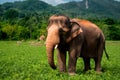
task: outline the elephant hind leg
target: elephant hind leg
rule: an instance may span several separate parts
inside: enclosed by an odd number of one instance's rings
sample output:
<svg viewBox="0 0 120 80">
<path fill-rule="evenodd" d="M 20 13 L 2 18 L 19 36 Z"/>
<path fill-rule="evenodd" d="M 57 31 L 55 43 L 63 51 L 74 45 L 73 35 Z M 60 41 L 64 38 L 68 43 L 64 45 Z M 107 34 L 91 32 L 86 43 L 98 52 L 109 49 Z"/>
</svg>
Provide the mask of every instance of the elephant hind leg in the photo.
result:
<svg viewBox="0 0 120 80">
<path fill-rule="evenodd" d="M 104 39 L 102 38 L 100 38 L 97 45 L 97 50 L 96 48 L 97 52 L 96 50 L 97 55 L 98 56 L 94 57 L 95 65 L 95 69 L 97 73 L 101 73 L 102 72 L 101 63 L 103 52 L 105 44 Z"/>
<path fill-rule="evenodd" d="M 91 70 L 90 63 L 90 58 L 87 58 L 83 57 L 84 65 L 85 65 L 84 70 L 85 71 Z"/>
<path fill-rule="evenodd" d="M 97 57 L 94 58 L 95 64 L 95 69 L 98 73 L 102 72 L 101 63 L 103 53 L 103 49 L 104 45 L 101 43 L 100 45 L 99 43 L 97 54 L 98 52 Z"/>
<path fill-rule="evenodd" d="M 101 63 L 101 59 L 99 58 L 94 58 L 95 64 L 95 71 L 98 73 L 102 72 Z"/>
</svg>

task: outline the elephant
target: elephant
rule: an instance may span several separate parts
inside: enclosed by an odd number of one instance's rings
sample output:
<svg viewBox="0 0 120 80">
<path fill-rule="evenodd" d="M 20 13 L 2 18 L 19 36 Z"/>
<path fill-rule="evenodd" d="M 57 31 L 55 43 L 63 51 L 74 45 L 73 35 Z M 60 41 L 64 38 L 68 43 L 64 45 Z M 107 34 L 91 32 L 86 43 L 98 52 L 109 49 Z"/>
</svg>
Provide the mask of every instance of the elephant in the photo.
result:
<svg viewBox="0 0 120 80">
<path fill-rule="evenodd" d="M 84 71 L 90 70 L 91 69 L 90 64 L 90 59 L 93 58 L 95 62 L 95 71 L 98 72 L 102 72 L 101 65 L 101 61 L 103 53 L 104 50 L 107 57 L 108 59 L 109 57 L 106 51 L 105 46 L 105 39 L 104 35 L 102 31 L 98 26 L 91 22 L 87 20 L 78 19 L 78 18 L 71 19 L 68 17 L 64 15 L 54 15 L 49 18 L 49 21 L 47 29 L 47 36 L 45 44 L 46 44 L 46 50 L 49 66 L 50 64 L 51 68 L 55 69 L 57 68 L 54 62 L 54 52 L 56 44 L 58 46 L 56 47 L 58 52 L 57 56 L 58 62 L 58 68 L 60 72 L 67 72 L 66 65 L 66 60 L 67 54 L 66 56 L 67 52 L 69 57 L 68 62 L 68 74 L 72 75 L 76 74 L 76 67 L 77 59 L 80 57 L 82 57 L 84 62 Z"/>
</svg>

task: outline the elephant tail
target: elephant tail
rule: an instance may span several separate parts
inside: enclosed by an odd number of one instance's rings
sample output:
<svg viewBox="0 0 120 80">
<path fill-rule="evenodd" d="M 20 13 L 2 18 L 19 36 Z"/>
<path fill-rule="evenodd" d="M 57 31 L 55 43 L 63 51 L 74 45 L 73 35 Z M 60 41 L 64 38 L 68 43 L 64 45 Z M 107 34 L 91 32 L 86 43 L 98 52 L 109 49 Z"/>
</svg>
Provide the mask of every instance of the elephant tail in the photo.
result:
<svg viewBox="0 0 120 80">
<path fill-rule="evenodd" d="M 100 37 L 101 40 L 104 44 L 103 50 L 104 50 L 107 60 L 109 60 L 109 56 L 106 50 L 105 43 L 105 38 L 103 33 L 100 34 L 101 38 Z"/>
<path fill-rule="evenodd" d="M 107 52 L 105 47 L 104 46 L 104 51 L 107 58 L 109 61 L 109 56 Z"/>
</svg>

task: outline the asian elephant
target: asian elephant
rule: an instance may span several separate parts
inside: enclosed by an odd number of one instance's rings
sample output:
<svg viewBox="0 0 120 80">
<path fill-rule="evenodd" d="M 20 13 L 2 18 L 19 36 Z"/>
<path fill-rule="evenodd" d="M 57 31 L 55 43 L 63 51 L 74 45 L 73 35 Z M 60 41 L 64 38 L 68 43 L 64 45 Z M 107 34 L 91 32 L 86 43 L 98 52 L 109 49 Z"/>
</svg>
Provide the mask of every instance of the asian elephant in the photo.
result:
<svg viewBox="0 0 120 80">
<path fill-rule="evenodd" d="M 82 57 L 85 65 L 84 70 L 86 71 L 90 69 L 90 58 L 93 58 L 95 62 L 95 69 L 97 72 L 101 72 L 101 61 L 103 53 L 104 50 L 107 57 L 108 59 L 108 54 L 106 53 L 105 46 L 105 38 L 103 33 L 96 25 L 91 22 L 86 20 L 74 19 L 70 19 L 69 17 L 61 15 L 54 15 L 49 18 L 49 22 L 47 30 L 48 32 L 46 40 L 46 51 L 49 64 L 53 69 L 56 69 L 56 66 L 54 62 L 54 48 L 57 44 L 58 58 L 58 67 L 60 72 L 66 72 L 66 55 L 67 51 L 69 55 L 68 66 L 68 72 L 70 75 L 74 75 L 76 71 L 76 65 L 77 59 L 78 57 Z"/>
</svg>

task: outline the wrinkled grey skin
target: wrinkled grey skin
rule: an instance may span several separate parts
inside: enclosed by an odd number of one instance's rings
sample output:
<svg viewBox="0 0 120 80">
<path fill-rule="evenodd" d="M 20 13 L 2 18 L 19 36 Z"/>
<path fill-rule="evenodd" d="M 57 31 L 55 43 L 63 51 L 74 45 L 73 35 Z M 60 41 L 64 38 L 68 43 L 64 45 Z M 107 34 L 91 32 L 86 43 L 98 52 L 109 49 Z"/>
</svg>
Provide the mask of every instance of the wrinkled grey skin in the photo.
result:
<svg viewBox="0 0 120 80">
<path fill-rule="evenodd" d="M 97 72 L 101 72 L 101 62 L 103 51 L 105 48 L 105 38 L 102 31 L 94 24 L 86 20 L 72 19 L 70 20 L 68 17 L 59 15 L 60 16 L 54 15 L 49 18 L 49 24 L 47 30 L 48 32 L 46 40 L 46 50 L 48 61 L 50 65 L 53 69 L 56 69 L 56 66 L 54 62 L 54 48 L 57 44 L 58 45 L 57 49 L 58 53 L 58 63 L 59 71 L 62 72 L 66 72 L 66 52 L 68 51 L 69 56 L 68 65 L 68 72 L 70 75 L 74 75 L 76 71 L 76 65 L 77 59 L 78 57 L 82 57 L 84 61 L 84 66 L 85 64 L 84 70 L 86 71 L 90 69 L 90 58 L 93 58 L 95 62 L 95 69 Z"/>
</svg>

